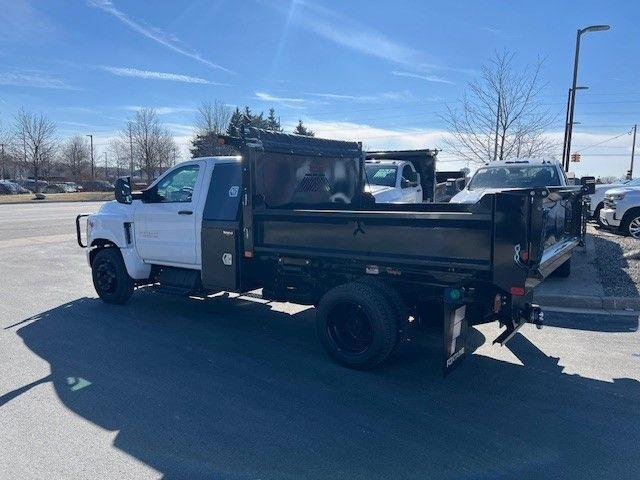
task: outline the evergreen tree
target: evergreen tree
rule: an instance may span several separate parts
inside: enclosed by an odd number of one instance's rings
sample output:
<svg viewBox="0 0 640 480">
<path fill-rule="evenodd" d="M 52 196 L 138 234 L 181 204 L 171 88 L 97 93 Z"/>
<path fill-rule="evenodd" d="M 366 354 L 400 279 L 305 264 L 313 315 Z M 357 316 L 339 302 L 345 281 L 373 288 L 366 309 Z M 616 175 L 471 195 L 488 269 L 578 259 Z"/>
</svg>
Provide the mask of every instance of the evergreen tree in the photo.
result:
<svg viewBox="0 0 640 480">
<path fill-rule="evenodd" d="M 278 132 L 282 132 L 282 128 L 279 120 L 280 119 L 275 116 L 275 111 L 274 107 L 269 109 L 269 114 L 267 118 L 267 129 L 270 130 Z"/>
<path fill-rule="evenodd" d="M 239 108 L 236 108 L 231 117 L 229 124 L 227 128 L 227 133 L 228 135 L 237 137 L 240 136 L 240 132 L 241 128 L 244 123 L 244 115 Z"/>
<path fill-rule="evenodd" d="M 315 135 L 313 131 L 304 126 L 302 120 L 299 120 L 299 122 L 295 129 L 294 129 L 293 133 L 299 135 L 312 137 Z"/>
</svg>

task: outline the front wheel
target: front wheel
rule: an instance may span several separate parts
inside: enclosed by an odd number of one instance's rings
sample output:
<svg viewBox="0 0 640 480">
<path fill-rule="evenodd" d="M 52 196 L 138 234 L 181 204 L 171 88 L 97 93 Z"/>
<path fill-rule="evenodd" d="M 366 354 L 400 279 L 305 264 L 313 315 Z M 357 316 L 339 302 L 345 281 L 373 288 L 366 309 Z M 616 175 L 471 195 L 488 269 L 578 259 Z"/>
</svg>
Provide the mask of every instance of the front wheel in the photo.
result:
<svg viewBox="0 0 640 480">
<path fill-rule="evenodd" d="M 324 295 L 319 304 L 316 315 L 317 331 L 324 348 L 337 362 L 349 368 L 365 370 L 372 368 L 384 361 L 392 351 L 397 342 L 398 327 L 394 308 L 390 305 L 388 300 L 373 286 L 360 282 L 354 282 L 335 287 Z"/>
<path fill-rule="evenodd" d="M 634 208 L 625 214 L 621 223 L 621 229 L 623 233 L 632 237 L 640 239 L 640 208 Z"/>
<path fill-rule="evenodd" d="M 99 297 L 107 303 L 114 304 L 124 304 L 131 296 L 134 290 L 134 281 L 129 277 L 123 260 L 121 254 L 117 248 L 104 248 L 97 253 L 92 263 L 92 275 L 94 287 Z"/>
</svg>

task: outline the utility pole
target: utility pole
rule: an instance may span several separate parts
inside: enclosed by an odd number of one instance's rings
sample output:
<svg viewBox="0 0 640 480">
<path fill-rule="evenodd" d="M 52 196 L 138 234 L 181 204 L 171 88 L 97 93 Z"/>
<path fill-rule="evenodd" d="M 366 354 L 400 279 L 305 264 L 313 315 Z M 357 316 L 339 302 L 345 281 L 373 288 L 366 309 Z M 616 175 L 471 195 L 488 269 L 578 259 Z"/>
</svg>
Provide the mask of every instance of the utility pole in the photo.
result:
<svg viewBox="0 0 640 480">
<path fill-rule="evenodd" d="M 94 168 L 95 170 L 94 159 L 93 136 L 92 133 L 87 135 L 90 139 L 90 146 L 91 166 L 91 175 L 92 181 L 95 180 L 95 175 Z"/>
<path fill-rule="evenodd" d="M 130 175 L 131 181 L 133 181 L 134 167 L 133 156 L 133 152 L 132 131 L 132 127 L 131 122 L 128 123 L 129 133 L 130 153 Z"/>
<path fill-rule="evenodd" d="M 105 150 L 104 154 L 105 164 L 105 181 L 108 181 L 108 160 L 107 153 Z"/>
<path fill-rule="evenodd" d="M 637 124 L 635 124 L 633 128 L 633 137 L 632 146 L 631 159 L 629 172 L 628 177 L 629 180 L 633 179 L 633 174 L 634 160 L 635 150 L 636 138 Z"/>
<path fill-rule="evenodd" d="M 2 158 L 2 174 L 1 178 L 4 179 L 6 175 L 5 162 L 5 153 L 4 149 L 6 144 L 4 143 L 0 143 L 0 146 Z"/>
</svg>

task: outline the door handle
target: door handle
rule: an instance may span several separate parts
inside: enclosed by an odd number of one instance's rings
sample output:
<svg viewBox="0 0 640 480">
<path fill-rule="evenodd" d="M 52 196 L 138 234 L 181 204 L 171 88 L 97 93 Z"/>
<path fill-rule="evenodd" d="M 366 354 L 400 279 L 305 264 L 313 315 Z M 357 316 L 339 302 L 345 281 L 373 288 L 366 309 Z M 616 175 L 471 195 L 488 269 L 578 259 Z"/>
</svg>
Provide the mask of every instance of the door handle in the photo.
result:
<svg viewBox="0 0 640 480">
<path fill-rule="evenodd" d="M 186 210 L 182 210 L 177 213 L 180 215 L 192 215 L 193 213 L 193 211 Z"/>
</svg>

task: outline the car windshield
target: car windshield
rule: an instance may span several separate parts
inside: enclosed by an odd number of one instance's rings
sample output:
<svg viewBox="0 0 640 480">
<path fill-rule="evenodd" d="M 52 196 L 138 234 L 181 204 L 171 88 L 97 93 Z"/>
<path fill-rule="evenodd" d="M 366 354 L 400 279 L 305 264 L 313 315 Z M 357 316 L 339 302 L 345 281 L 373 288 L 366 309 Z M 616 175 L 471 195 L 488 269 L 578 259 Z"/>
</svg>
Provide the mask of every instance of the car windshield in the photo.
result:
<svg viewBox="0 0 640 480">
<path fill-rule="evenodd" d="M 517 166 L 492 166 L 480 168 L 473 177 L 468 186 L 468 190 L 483 188 L 525 188 L 549 186 L 557 186 L 561 185 L 557 170 L 551 166 L 542 166 L 521 165 Z"/>
<path fill-rule="evenodd" d="M 395 166 L 375 164 L 365 165 L 365 170 L 368 183 L 372 185 L 395 187 L 397 175 L 397 167 Z"/>
</svg>

